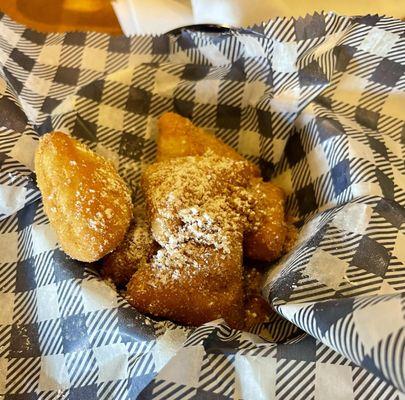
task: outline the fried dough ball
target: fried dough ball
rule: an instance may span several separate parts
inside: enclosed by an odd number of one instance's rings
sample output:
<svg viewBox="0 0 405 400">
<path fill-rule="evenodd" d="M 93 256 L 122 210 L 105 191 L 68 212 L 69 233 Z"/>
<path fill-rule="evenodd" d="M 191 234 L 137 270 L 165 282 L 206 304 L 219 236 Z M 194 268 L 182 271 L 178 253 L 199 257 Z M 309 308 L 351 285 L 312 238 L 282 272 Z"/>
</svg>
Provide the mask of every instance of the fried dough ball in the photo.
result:
<svg viewBox="0 0 405 400">
<path fill-rule="evenodd" d="M 216 199 L 222 199 L 226 209 L 217 210 L 217 214 L 221 213 L 225 215 L 233 199 L 235 209 L 239 206 L 236 199 L 241 199 L 243 190 L 249 185 L 252 170 L 251 164 L 245 161 L 237 161 L 227 158 L 219 157 L 209 152 L 202 156 L 193 156 L 177 158 L 155 163 L 147 167 L 143 172 L 141 182 L 153 236 L 158 243 L 163 246 L 174 236 L 179 234 L 179 229 L 186 223 L 187 213 L 193 212 L 198 213 L 202 207 Z M 245 202 L 240 201 L 241 205 L 250 201 L 247 198 Z"/>
<path fill-rule="evenodd" d="M 223 317 L 231 327 L 238 328 L 243 327 L 243 284 L 242 251 L 241 243 L 235 245 L 229 253 L 204 245 L 188 242 L 179 245 L 176 249 L 165 248 L 160 249 L 150 263 L 138 269 L 132 277 L 127 287 L 127 292 L 130 303 L 142 312 L 152 314 L 156 316 L 168 318 L 183 324 L 196 326 Z"/>
<path fill-rule="evenodd" d="M 138 268 L 148 262 L 158 249 L 158 244 L 154 241 L 150 231 L 150 227 L 145 215 L 145 211 L 143 207 L 136 207 L 134 210 L 134 218 L 126 234 L 124 239 L 117 248 L 103 259 L 102 275 L 106 278 L 110 278 L 117 287 L 124 287 L 129 281 Z"/>
<path fill-rule="evenodd" d="M 193 156 L 171 159 L 153 164 L 144 171 L 141 183 L 144 193 L 153 236 L 162 247 L 151 262 L 139 268 L 132 277 L 127 287 L 127 291 L 133 305 L 141 311 L 172 319 L 185 324 L 198 325 L 222 317 L 233 327 L 243 327 L 243 304 L 244 300 L 243 285 L 242 250 L 243 232 L 246 228 L 252 206 L 248 189 L 252 175 L 250 163 L 217 156 L 209 151 L 202 156 Z"/>
<path fill-rule="evenodd" d="M 218 138 L 201 128 L 195 126 L 190 120 L 172 112 L 166 112 L 158 119 L 158 128 L 159 132 L 157 140 L 157 161 L 162 161 L 173 158 L 188 156 L 197 156 L 202 155 L 209 150 L 214 154 L 223 157 L 232 159 L 238 161 L 246 161 L 244 157 L 239 154 L 233 149 Z M 251 164 L 252 168 L 252 172 L 255 176 L 259 176 L 260 172 L 257 166 Z"/>
<path fill-rule="evenodd" d="M 87 147 L 66 134 L 59 132 L 54 132 L 45 135 L 40 141 L 35 156 L 35 168 L 38 186 L 41 192 L 45 211 L 58 237 L 59 243 L 66 254 L 75 259 L 86 262 L 92 262 L 98 260 L 116 248 L 123 239 L 131 220 L 132 214 L 132 207 L 130 191 L 111 163 L 95 153 Z"/>
<path fill-rule="evenodd" d="M 263 261 L 273 261 L 281 256 L 283 253 L 287 232 L 287 225 L 285 221 L 285 211 L 284 206 L 285 196 L 283 190 L 269 182 L 264 182 L 260 179 L 256 179 L 252 181 L 251 193 L 256 200 L 255 207 L 256 218 L 251 230 L 246 233 L 244 237 L 244 255 L 251 259 Z"/>
<path fill-rule="evenodd" d="M 246 233 L 244 244 L 245 255 L 251 259 L 263 261 L 273 261 L 282 255 L 287 232 L 286 228 L 284 210 L 284 194 L 282 190 L 270 183 L 261 180 L 258 168 L 246 160 L 233 149 L 211 134 L 196 126 L 189 120 L 177 114 L 168 112 L 162 115 L 158 122 L 159 135 L 157 141 L 157 161 L 179 158 L 183 159 L 187 156 L 202 155 L 209 151 L 221 157 L 236 160 L 243 160 L 251 166 L 250 172 L 252 179 L 252 186 L 251 193 L 257 200 L 254 210 L 258 216 L 251 230 Z M 162 163 L 156 163 L 144 173 L 144 191 L 149 192 L 149 174 L 153 175 L 152 170 L 161 168 Z M 162 220 L 152 211 L 153 233 L 159 231 Z M 220 171 L 225 175 L 227 171 Z"/>
</svg>

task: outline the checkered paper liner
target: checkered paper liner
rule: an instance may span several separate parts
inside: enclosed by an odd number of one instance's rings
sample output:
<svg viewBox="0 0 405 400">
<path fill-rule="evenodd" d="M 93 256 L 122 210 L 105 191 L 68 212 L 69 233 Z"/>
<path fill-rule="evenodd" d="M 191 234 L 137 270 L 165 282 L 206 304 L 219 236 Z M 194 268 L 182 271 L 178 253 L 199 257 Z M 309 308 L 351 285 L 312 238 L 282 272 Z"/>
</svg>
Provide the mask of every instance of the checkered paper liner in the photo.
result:
<svg viewBox="0 0 405 400">
<path fill-rule="evenodd" d="M 378 15 L 352 18 L 320 13 L 296 19 L 276 19 L 250 29 L 218 34 L 184 31 L 178 36 L 115 37 L 96 33 L 43 34 L 30 30 L 0 13 L 0 399 L 188 399 L 403 399 L 405 390 L 404 361 L 405 217 L 404 116 L 401 105 L 405 103 L 405 23 Z M 66 130 L 112 161 L 134 191 L 134 201 L 140 201 L 138 185 L 142 165 L 155 159 L 156 120 L 162 112 L 171 110 L 191 118 L 195 124 L 208 128 L 261 167 L 263 175 L 285 188 L 289 213 L 297 217 L 301 233 L 294 249 L 270 269 L 263 291 L 277 312 L 269 323 L 254 327 L 250 333 L 232 330 L 219 320 L 195 329 L 149 318 L 139 313 L 97 276 L 96 270 L 68 258 L 61 250 L 44 213 L 33 170 L 33 155 L 40 135 L 54 129 Z"/>
</svg>

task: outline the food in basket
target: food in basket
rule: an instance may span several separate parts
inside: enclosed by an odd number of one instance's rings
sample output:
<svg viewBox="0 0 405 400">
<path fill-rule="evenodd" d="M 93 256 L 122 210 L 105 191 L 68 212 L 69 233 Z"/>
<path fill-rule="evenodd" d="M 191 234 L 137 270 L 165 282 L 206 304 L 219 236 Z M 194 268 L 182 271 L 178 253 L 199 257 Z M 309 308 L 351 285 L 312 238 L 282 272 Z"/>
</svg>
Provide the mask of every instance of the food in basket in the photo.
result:
<svg viewBox="0 0 405 400">
<path fill-rule="evenodd" d="M 38 186 L 41 191 L 44 209 L 57 235 L 61 248 L 71 257 L 80 261 L 91 262 L 98 260 L 116 248 L 123 239 L 132 218 L 132 207 L 130 191 L 111 163 L 92 151 L 86 146 L 66 134 L 59 132 L 53 132 L 44 136 L 40 141 L 35 156 L 35 168 Z"/>
<path fill-rule="evenodd" d="M 233 327 L 242 328 L 243 308 L 243 283 L 242 250 L 241 243 L 236 241 L 231 244 L 227 251 L 191 241 L 176 245 L 176 247 L 166 246 L 159 250 L 150 263 L 140 267 L 132 277 L 127 287 L 127 292 L 131 303 L 142 312 L 171 319 L 187 325 L 200 325 L 206 322 L 223 317 Z"/>
<path fill-rule="evenodd" d="M 149 217 L 153 236 L 160 245 L 164 246 L 171 241 L 180 241 L 192 240 L 199 241 L 218 248 L 226 246 L 228 231 L 242 239 L 242 231 L 248 227 L 249 223 L 248 219 L 254 211 L 253 197 L 248 190 L 249 182 L 253 176 L 251 165 L 246 161 L 238 161 L 214 155 L 209 152 L 202 156 L 190 156 L 177 158 L 152 164 L 143 171 L 141 183 L 145 199 L 146 207 Z"/>
<path fill-rule="evenodd" d="M 290 228 L 285 222 L 285 208 L 284 210 L 285 195 L 282 189 L 269 182 L 264 182 L 261 178 L 251 179 L 250 186 L 250 191 L 255 203 L 255 207 L 254 224 L 251 225 L 251 229 L 247 229 L 244 238 L 244 255 L 249 258 L 262 261 L 272 261 L 280 257 L 283 253 L 286 240 L 287 233 Z"/>
<path fill-rule="evenodd" d="M 145 264 L 150 261 L 152 256 L 158 251 L 159 246 L 152 236 L 149 223 L 146 217 L 146 213 L 143 206 L 134 207 L 134 216 L 131 224 L 126 234 L 124 239 L 116 249 L 105 257 L 103 261 L 103 266 L 101 272 L 104 277 L 111 279 L 118 288 L 125 287 L 138 267 Z"/>
<path fill-rule="evenodd" d="M 159 134 L 157 140 L 157 161 L 163 161 L 171 158 L 175 158 L 187 156 L 196 156 L 205 154 L 208 150 L 221 157 L 229 158 L 238 161 L 246 161 L 244 157 L 210 133 L 203 129 L 195 126 L 190 120 L 172 112 L 167 112 L 160 117 L 158 123 Z M 260 176 L 260 171 L 256 165 L 249 163 L 255 176 Z"/>
<path fill-rule="evenodd" d="M 140 311 L 189 325 L 198 325 L 223 317 L 231 327 L 242 328 L 266 320 L 269 313 L 269 306 L 259 293 L 262 274 L 256 269 L 244 267 L 244 256 L 252 260 L 271 262 L 280 257 L 285 251 L 290 232 L 285 216 L 283 191 L 269 182 L 263 182 L 258 168 L 214 136 L 195 126 L 189 120 L 173 113 L 165 113 L 158 121 L 157 161 L 142 170 L 141 187 L 145 200 L 144 206 L 135 208 L 134 217 L 124 238 L 124 229 L 120 240 L 109 243 L 110 253 L 103 258 L 102 275 L 111 280 L 119 287 L 125 287 L 128 300 Z M 45 148 L 52 145 L 54 132 L 43 139 L 37 154 L 39 173 L 46 176 L 44 166 L 53 171 L 62 165 L 68 170 L 82 162 L 75 157 L 73 165 L 69 160 L 70 154 L 65 152 L 61 161 L 50 157 L 48 163 L 43 163 L 41 154 L 58 150 Z M 54 226 L 55 218 L 49 202 L 49 188 L 41 177 L 39 184 L 46 203 L 45 210 Z M 54 190 L 62 193 L 67 190 L 65 180 L 48 173 L 48 184 L 53 183 Z M 129 207 L 127 189 L 121 184 L 122 195 L 113 198 L 123 202 L 125 210 Z M 65 214 L 64 227 L 75 225 L 74 214 Z M 73 177 L 74 186 L 80 185 L 80 175 L 68 171 L 64 175 Z M 82 177 L 83 186 L 96 190 L 89 182 L 87 169 Z M 121 212 L 118 221 L 123 220 L 122 211 L 115 207 L 111 222 L 115 222 L 115 212 Z M 94 219 L 93 208 L 86 214 L 82 214 L 83 218 Z M 82 156 L 89 157 L 90 150 L 86 149 Z M 77 253 L 65 251 L 78 260 Z M 99 239 L 95 234 L 96 239 L 87 238 L 86 243 Z M 98 163 L 100 157 L 91 153 Z M 61 240 L 62 248 L 70 250 Z M 60 228 L 57 224 L 56 230 L 59 235 Z M 82 218 L 81 225 L 87 225 Z M 98 190 L 108 189 L 99 186 Z"/>
</svg>

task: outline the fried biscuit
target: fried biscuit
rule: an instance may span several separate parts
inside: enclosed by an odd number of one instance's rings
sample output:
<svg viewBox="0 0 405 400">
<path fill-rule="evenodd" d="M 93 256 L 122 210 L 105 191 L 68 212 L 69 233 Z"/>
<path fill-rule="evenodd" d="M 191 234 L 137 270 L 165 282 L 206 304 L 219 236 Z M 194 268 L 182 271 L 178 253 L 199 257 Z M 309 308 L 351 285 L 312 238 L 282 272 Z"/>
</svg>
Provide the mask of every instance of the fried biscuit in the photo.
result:
<svg viewBox="0 0 405 400">
<path fill-rule="evenodd" d="M 286 237 L 286 231 L 284 211 L 284 196 L 282 190 L 269 183 L 264 183 L 259 177 L 259 169 L 246 160 L 233 149 L 211 134 L 193 125 L 191 121 L 175 113 L 165 113 L 160 118 L 158 122 L 159 133 L 157 141 L 157 160 L 159 161 L 195 155 L 203 155 L 207 150 L 221 157 L 236 160 L 243 160 L 252 166 L 249 172 L 252 178 L 252 187 L 251 191 L 256 200 L 255 212 L 258 216 L 254 222 L 252 229 L 246 233 L 244 246 L 245 254 L 250 258 L 263 261 L 273 261 L 282 254 L 284 241 Z M 165 221 L 157 217 L 154 221 L 154 232 L 158 231 L 160 222 Z M 148 187 L 148 172 L 145 172 L 144 187 Z M 154 168 L 160 168 L 158 163 Z"/>
<path fill-rule="evenodd" d="M 243 324 L 243 287 L 242 250 L 241 241 L 233 247 L 229 253 L 215 249 L 211 246 L 202 245 L 188 242 L 179 245 L 176 249 L 166 248 L 160 249 L 150 263 L 140 268 L 132 277 L 127 287 L 127 292 L 130 303 L 142 312 L 152 314 L 156 316 L 168 318 L 183 324 L 196 326 L 223 317 L 230 326 L 237 328 L 241 328 Z"/>
<path fill-rule="evenodd" d="M 190 120 L 172 112 L 166 112 L 158 120 L 157 157 L 157 161 L 162 161 L 173 158 L 189 156 L 201 156 L 209 150 L 216 155 L 238 161 L 246 161 L 244 157 L 239 154 L 233 149 L 218 138 L 201 128 L 195 126 Z M 259 169 L 252 163 L 252 173 L 256 176 L 260 175 Z"/>
<path fill-rule="evenodd" d="M 179 230 L 186 224 L 187 213 L 193 212 L 201 213 L 206 205 L 214 206 L 213 201 L 222 200 L 221 209 L 217 210 L 217 215 L 221 214 L 229 219 L 230 224 L 232 214 L 229 209 L 249 202 L 247 197 L 243 202 L 241 194 L 249 184 L 251 177 L 251 164 L 245 161 L 238 161 L 227 158 L 219 157 L 209 152 L 202 156 L 193 156 L 177 158 L 155 163 L 147 167 L 142 174 L 141 184 L 144 194 L 153 237 L 162 246 L 169 242 L 170 238 L 180 234 Z M 201 220 L 201 224 L 209 224 L 208 218 L 206 221 Z M 196 240 L 196 234 L 191 238 Z M 247 203 L 246 208 L 250 207 Z"/>
<path fill-rule="evenodd" d="M 158 244 L 154 241 L 150 232 L 150 228 L 143 207 L 138 207 L 134 209 L 134 217 L 124 239 L 117 248 L 103 259 L 102 276 L 111 279 L 117 287 L 124 287 L 129 281 L 138 268 L 148 262 L 158 249 Z"/>
<path fill-rule="evenodd" d="M 132 210 L 130 191 L 111 163 L 107 161 L 73 138 L 61 132 L 54 132 L 45 135 L 40 141 L 35 156 L 35 168 L 38 186 L 41 192 L 45 211 L 58 237 L 59 242 L 63 250 L 71 257 L 80 261 L 91 262 L 98 260 L 116 248 L 123 239 L 131 220 Z"/>
<path fill-rule="evenodd" d="M 285 220 L 285 214 L 284 203 L 285 199 L 284 192 L 278 187 L 269 182 L 264 182 L 260 179 L 256 179 L 252 181 L 251 191 L 252 195 L 255 199 L 255 218 L 250 231 L 246 232 L 244 239 L 244 255 L 251 259 L 263 261 L 273 261 L 281 256 L 283 253 L 287 232 L 287 226 Z"/>
</svg>

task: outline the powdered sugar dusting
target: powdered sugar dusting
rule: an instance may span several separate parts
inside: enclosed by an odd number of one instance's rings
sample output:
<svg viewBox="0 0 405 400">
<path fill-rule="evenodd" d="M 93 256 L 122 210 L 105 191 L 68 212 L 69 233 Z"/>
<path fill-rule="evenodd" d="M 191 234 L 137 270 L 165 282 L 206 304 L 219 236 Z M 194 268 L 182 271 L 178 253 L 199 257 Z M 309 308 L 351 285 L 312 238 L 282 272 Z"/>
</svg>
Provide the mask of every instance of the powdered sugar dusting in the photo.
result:
<svg viewBox="0 0 405 400">
<path fill-rule="evenodd" d="M 204 155 L 179 157 L 154 163 L 145 169 L 142 176 L 142 183 L 152 236 L 161 246 L 147 263 L 140 267 L 131 279 L 127 287 L 133 304 L 141 310 L 160 316 L 171 317 L 181 322 L 192 323 L 228 316 L 235 326 L 239 326 L 238 318 L 245 319 L 246 324 L 263 322 L 267 319 L 268 306 L 265 300 L 261 298 L 258 289 L 246 293 L 246 314 L 242 309 L 244 300 L 242 254 L 244 235 L 263 229 L 264 214 L 276 215 L 275 222 L 283 224 L 283 196 L 276 196 L 273 210 L 267 193 L 263 193 L 263 182 L 257 175 L 255 168 L 247 161 L 221 157 L 208 150 Z M 188 301 L 193 301 L 193 310 L 188 310 Z M 277 233 L 277 229 L 265 231 L 271 234 Z M 246 279 L 259 274 L 251 272 Z M 231 308 L 233 313 L 232 318 L 228 315 Z M 267 207 L 262 210 L 263 203 Z"/>
<path fill-rule="evenodd" d="M 250 182 L 252 175 L 251 163 L 221 157 L 208 152 L 202 156 L 184 157 L 156 163 L 147 168 L 144 173 L 142 182 L 151 221 L 152 234 L 162 247 L 151 260 L 150 266 L 154 271 L 158 284 L 165 284 L 177 279 L 200 274 L 202 270 L 212 271 L 216 268 L 221 268 L 226 263 L 235 263 L 235 268 L 241 268 L 241 250 L 244 231 L 250 228 L 254 219 L 255 199 L 250 192 Z"/>
<path fill-rule="evenodd" d="M 61 246 L 71 257 L 86 261 L 93 261 L 98 259 L 115 248 L 124 235 L 131 217 L 131 194 L 126 184 L 118 174 L 111 163 L 95 153 L 82 143 L 60 132 L 54 132 L 43 136 L 41 140 L 36 154 L 36 169 L 38 185 L 43 195 L 45 211 L 56 228 Z"/>
<path fill-rule="evenodd" d="M 162 246 L 175 248 L 176 244 L 184 243 L 190 240 L 219 249 L 228 254 L 230 250 L 230 240 L 235 240 L 235 237 L 241 238 L 248 223 L 252 218 L 255 200 L 247 189 L 251 172 L 249 163 L 220 157 L 209 152 L 202 156 L 185 157 L 155 164 L 147 170 L 144 176 L 144 188 L 148 205 L 151 210 L 152 232 L 155 238 Z"/>
</svg>

